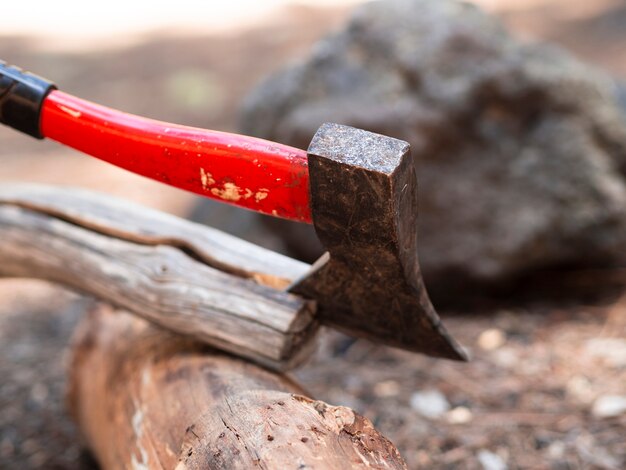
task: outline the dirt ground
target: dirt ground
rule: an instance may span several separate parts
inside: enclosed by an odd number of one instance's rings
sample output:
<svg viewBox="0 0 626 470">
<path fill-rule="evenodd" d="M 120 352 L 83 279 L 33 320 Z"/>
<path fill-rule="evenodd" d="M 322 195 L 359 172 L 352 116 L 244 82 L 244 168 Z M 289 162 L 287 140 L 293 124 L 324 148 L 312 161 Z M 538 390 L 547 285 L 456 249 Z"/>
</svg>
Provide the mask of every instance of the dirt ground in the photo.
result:
<svg viewBox="0 0 626 470">
<path fill-rule="evenodd" d="M 317 358 L 295 374 L 315 397 L 337 405 L 349 405 L 372 420 L 399 448 L 410 468 L 472 468 L 626 469 L 626 414 L 612 410 L 626 394 L 626 298 L 618 294 L 626 280 L 622 271 L 583 274 L 589 291 L 608 280 L 619 289 L 606 296 L 561 296 L 561 302 L 534 294 L 531 300 L 492 303 L 467 311 L 441 312 L 454 335 L 471 351 L 472 361 L 467 365 L 432 359 L 349 339 L 334 333 L 325 334 Z M 56 80 L 62 89 L 88 99 L 151 117 L 215 129 L 236 130 L 236 105 L 257 80 L 286 61 L 304 54 L 316 39 L 340 23 L 347 11 L 292 8 L 268 24 L 238 34 L 189 38 L 153 36 L 126 48 L 76 53 L 44 50 L 30 38 L 0 38 L 0 58 Z M 81 309 L 89 300 L 38 281 L 4 280 L 0 286 L 0 469 L 91 469 L 97 467 L 82 446 L 79 434 L 64 409 L 64 368 L 66 349 Z M 38 142 L 0 128 L 0 182 L 21 180 L 89 187 L 181 215 L 189 214 L 195 198 L 46 142 Z M 529 38 L 549 38 L 626 80 L 626 7 L 614 8 L 611 1 L 587 16 L 565 15 L 561 0 L 527 10 L 501 13 L 507 24 Z"/>
</svg>

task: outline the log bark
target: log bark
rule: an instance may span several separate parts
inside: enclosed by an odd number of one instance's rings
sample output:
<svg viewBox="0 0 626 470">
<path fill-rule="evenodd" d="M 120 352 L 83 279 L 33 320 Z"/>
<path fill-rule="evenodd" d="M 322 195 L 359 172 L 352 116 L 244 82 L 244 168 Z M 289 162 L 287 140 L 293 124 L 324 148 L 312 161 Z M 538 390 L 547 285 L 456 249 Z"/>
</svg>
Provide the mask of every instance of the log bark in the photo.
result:
<svg viewBox="0 0 626 470">
<path fill-rule="evenodd" d="M 314 314 L 315 304 L 278 289 L 291 281 L 290 275 L 299 276 L 303 264 L 214 230 L 151 210 L 85 191 L 71 192 L 60 189 L 27 185 L 5 185 L 0 190 L 0 276 L 37 278 L 59 283 L 122 307 L 166 328 L 195 338 L 208 344 L 280 370 L 296 366 L 310 355 L 318 327 Z"/>
<path fill-rule="evenodd" d="M 301 388 L 287 377 L 211 350 L 188 339 L 159 329 L 134 316 L 101 305 L 83 320 L 75 337 L 71 362 L 69 403 L 74 416 L 103 469 L 131 468 L 136 470 L 157 469 L 197 470 L 202 469 L 344 469 L 348 468 L 401 469 L 406 467 L 396 448 L 373 428 L 372 423 L 345 407 L 335 407 L 306 397 Z"/>
</svg>

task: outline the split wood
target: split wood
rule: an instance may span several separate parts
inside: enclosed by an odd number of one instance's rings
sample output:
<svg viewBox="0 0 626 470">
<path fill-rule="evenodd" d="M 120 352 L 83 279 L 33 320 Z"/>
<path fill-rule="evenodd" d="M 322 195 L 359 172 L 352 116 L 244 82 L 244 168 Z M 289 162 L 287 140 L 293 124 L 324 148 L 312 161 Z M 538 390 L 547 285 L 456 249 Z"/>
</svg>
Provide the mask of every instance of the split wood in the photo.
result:
<svg viewBox="0 0 626 470">
<path fill-rule="evenodd" d="M 83 190 L 23 184 L 3 184 L 0 188 L 0 276 L 36 278 L 59 283 L 128 310 L 165 328 L 191 336 L 207 344 L 278 370 L 290 369 L 305 360 L 311 352 L 319 325 L 315 318 L 315 304 L 282 290 L 309 270 L 308 265 L 210 228 L 121 200 Z"/>
</svg>

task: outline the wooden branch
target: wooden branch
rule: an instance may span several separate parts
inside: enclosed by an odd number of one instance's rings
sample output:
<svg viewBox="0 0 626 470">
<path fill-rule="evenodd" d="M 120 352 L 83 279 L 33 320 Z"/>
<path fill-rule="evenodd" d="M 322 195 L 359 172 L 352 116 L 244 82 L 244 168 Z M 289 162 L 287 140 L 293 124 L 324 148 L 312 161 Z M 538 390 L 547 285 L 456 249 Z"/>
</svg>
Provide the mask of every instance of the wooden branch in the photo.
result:
<svg viewBox="0 0 626 470">
<path fill-rule="evenodd" d="M 406 467 L 396 448 L 375 430 L 369 421 L 345 407 L 336 407 L 304 397 L 301 388 L 290 379 L 236 359 L 204 350 L 190 340 L 153 328 L 139 318 L 101 306 L 83 320 L 76 335 L 70 372 L 70 406 L 81 429 L 104 470 L 121 468 L 194 470 L 207 469 L 359 469 L 402 469 Z"/>
<path fill-rule="evenodd" d="M 55 187 L 35 184 L 19 183 L 3 183 L 0 187 L 0 204 L 9 204 L 31 209 L 110 236 L 146 245 L 166 245 L 180 248 L 206 264 L 220 270 L 256 280 L 264 284 L 279 287 L 284 287 L 307 273 L 311 266 L 217 230 L 124 200 L 78 188 Z"/>
<path fill-rule="evenodd" d="M 285 275 L 294 264 L 287 258 L 210 229 L 207 235 L 202 229 L 175 218 L 129 206 L 125 208 L 93 194 L 82 194 L 78 197 L 66 195 L 64 191 L 47 188 L 33 192 L 14 186 L 16 196 L 7 197 L 7 188 L 3 186 L 0 207 L 0 276 L 37 278 L 60 283 L 113 303 L 173 331 L 192 336 L 206 343 L 277 369 L 293 367 L 306 358 L 312 349 L 313 339 L 318 328 L 314 315 L 314 305 L 296 296 L 262 284 L 281 284 L 277 277 Z M 230 262 L 237 262 L 240 257 L 246 260 L 244 277 L 233 274 L 239 267 L 228 268 Z M 207 258 L 219 258 L 218 264 L 225 272 L 205 263 Z M 167 242 L 179 228 L 177 243 Z M 265 272 L 251 271 L 260 268 L 265 255 Z M 214 237 L 219 250 L 209 244 Z M 126 219 L 130 228 L 124 232 Z"/>
</svg>

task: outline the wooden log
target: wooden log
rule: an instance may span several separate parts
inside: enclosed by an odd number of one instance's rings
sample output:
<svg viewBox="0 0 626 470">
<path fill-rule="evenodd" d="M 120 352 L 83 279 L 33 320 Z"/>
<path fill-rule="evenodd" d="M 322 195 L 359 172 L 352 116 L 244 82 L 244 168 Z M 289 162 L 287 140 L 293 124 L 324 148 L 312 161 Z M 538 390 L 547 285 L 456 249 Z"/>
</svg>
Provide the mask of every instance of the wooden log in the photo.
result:
<svg viewBox="0 0 626 470">
<path fill-rule="evenodd" d="M 373 428 L 371 422 L 345 407 L 335 407 L 306 397 L 300 387 L 287 377 L 209 350 L 190 340 L 159 329 L 134 316 L 101 305 L 84 319 L 76 333 L 71 361 L 69 402 L 74 417 L 103 469 L 131 468 L 136 470 L 157 469 L 197 470 L 204 469 L 359 469 L 400 469 L 406 467 L 396 448 Z"/>
<path fill-rule="evenodd" d="M 280 370 L 296 366 L 310 354 L 318 327 L 314 314 L 314 304 L 289 293 L 266 285 L 277 286 L 291 264 L 279 255 L 210 229 L 207 235 L 199 226 L 190 231 L 179 230 L 177 242 L 167 243 L 177 225 L 187 227 L 180 219 L 164 217 L 156 211 L 143 213 L 139 208 L 125 209 L 99 196 L 71 197 L 62 191 L 53 189 L 32 192 L 14 187 L 15 196 L 9 198 L 3 186 L 4 199 L 0 203 L 0 276 L 37 278 L 57 282 L 115 304 L 173 331 L 192 336 L 208 344 Z M 221 257 L 218 266 L 223 268 L 231 262 L 238 262 L 239 255 L 247 260 L 243 276 L 236 266 L 222 270 L 206 262 L 207 258 Z M 265 272 L 253 271 L 261 267 L 262 256 L 267 256 Z M 216 246 L 225 248 L 216 251 L 209 243 L 216 236 Z M 202 248 L 189 250 L 200 239 Z M 125 220 L 131 228 L 124 232 Z M 210 255 L 200 256 L 210 250 L 215 250 Z M 274 264 L 279 256 L 278 269 Z"/>
</svg>

